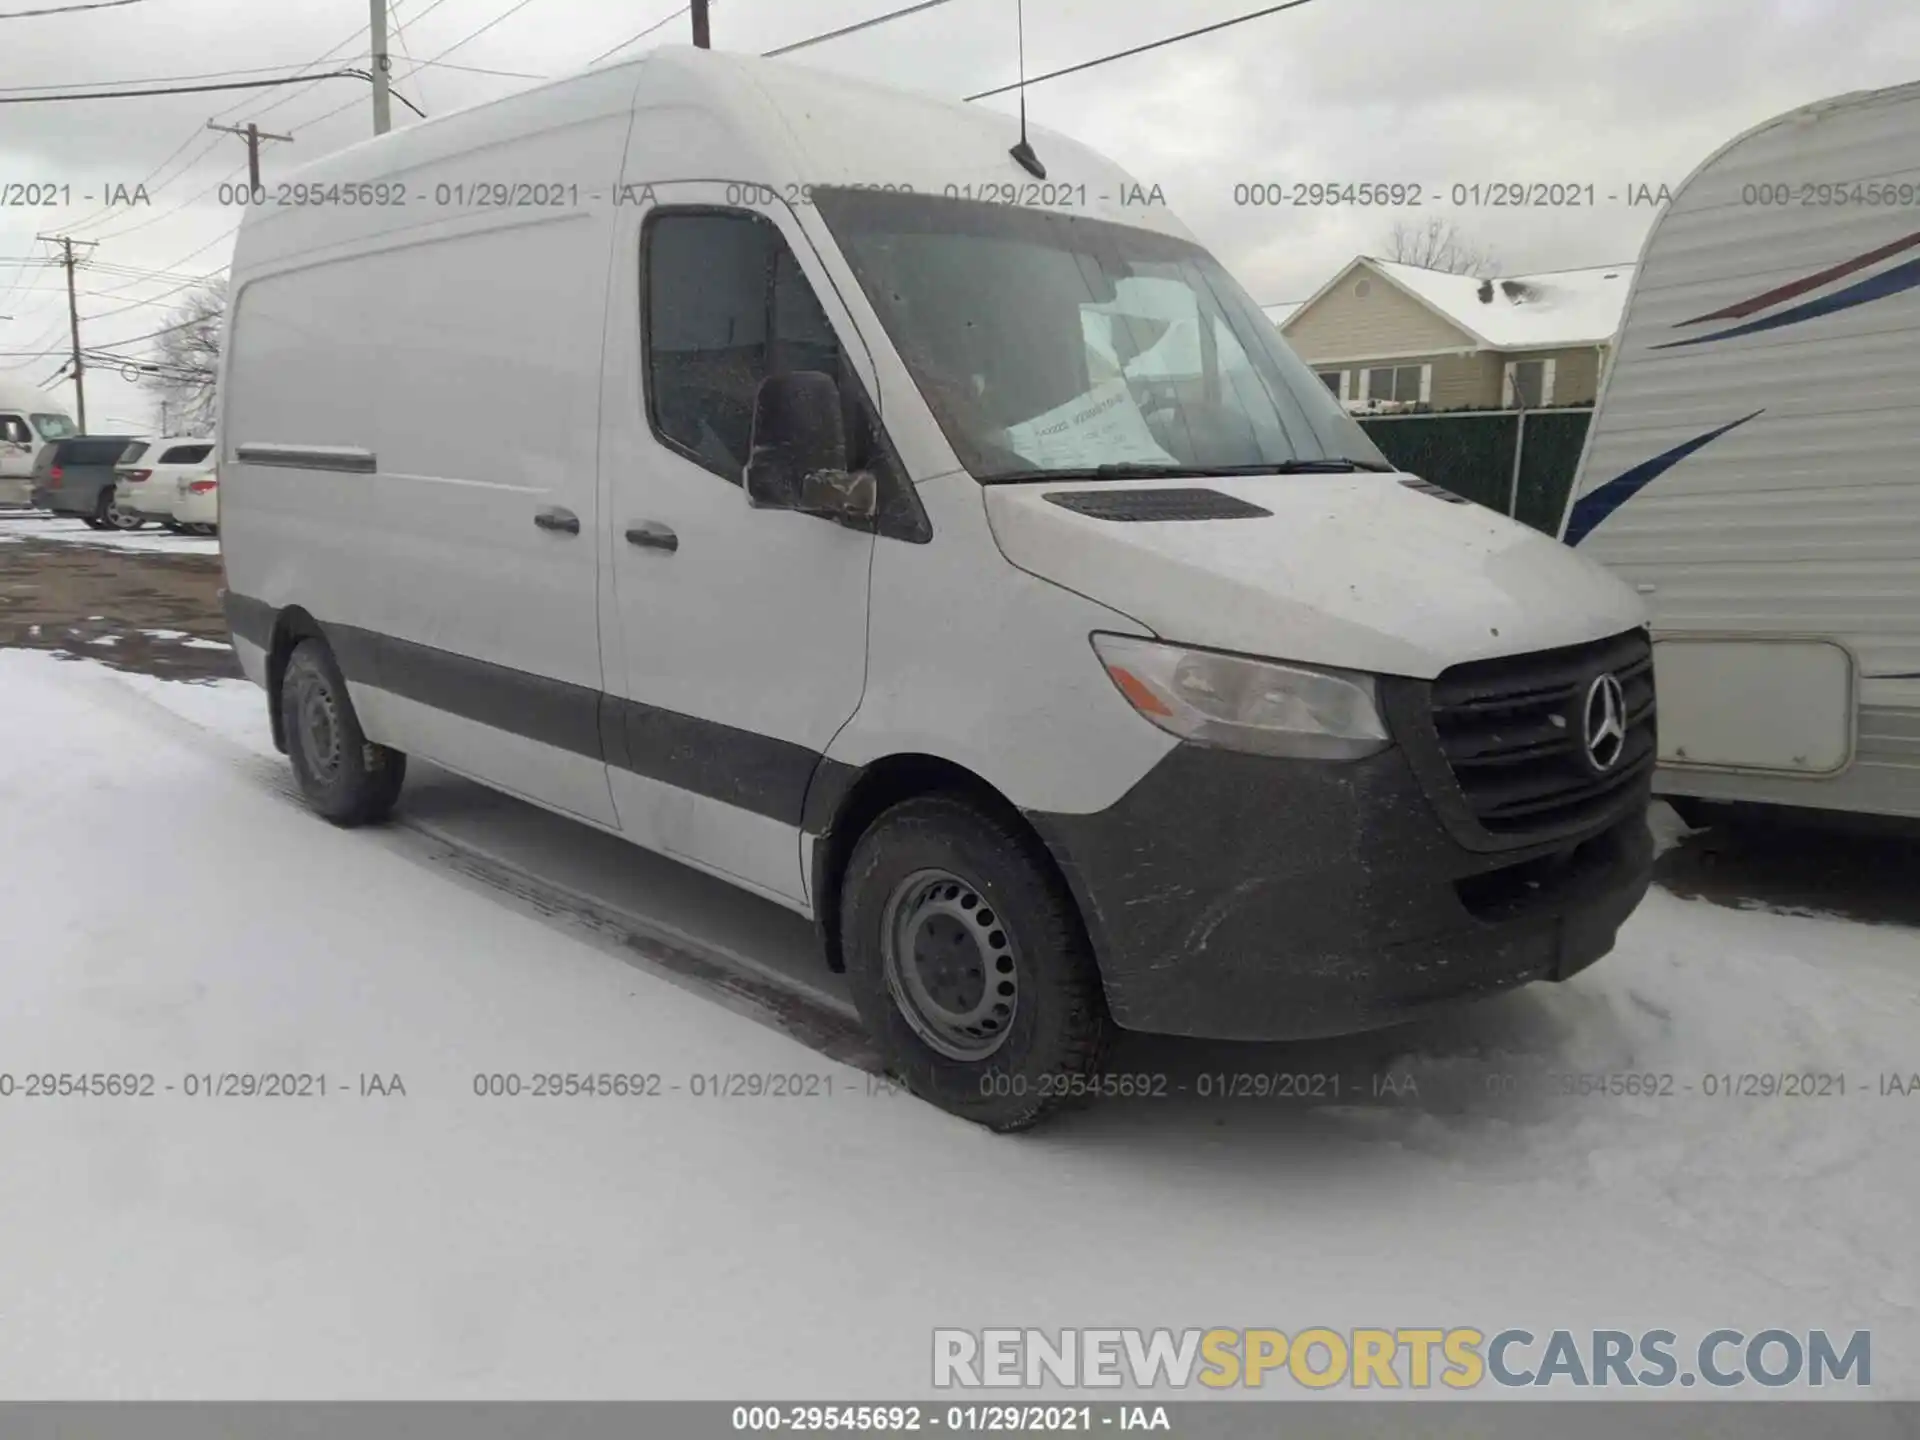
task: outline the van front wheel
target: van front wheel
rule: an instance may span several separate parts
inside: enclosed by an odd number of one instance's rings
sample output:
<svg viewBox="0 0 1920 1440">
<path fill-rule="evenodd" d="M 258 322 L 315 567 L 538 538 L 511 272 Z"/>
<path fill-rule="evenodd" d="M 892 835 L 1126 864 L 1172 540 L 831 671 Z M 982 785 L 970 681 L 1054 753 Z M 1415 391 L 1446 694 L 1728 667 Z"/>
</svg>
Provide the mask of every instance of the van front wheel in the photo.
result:
<svg viewBox="0 0 1920 1440">
<path fill-rule="evenodd" d="M 296 780 L 308 804 L 325 818 L 345 828 L 377 822 L 388 816 L 398 797 L 405 775 L 405 755 L 367 740 L 354 711 L 344 678 L 323 640 L 301 640 L 290 657 L 281 685 L 280 700 L 283 731 Z"/>
<path fill-rule="evenodd" d="M 996 816 L 956 798 L 930 795 L 905 802 L 884 813 L 857 843 L 842 887 L 841 932 L 852 996 L 890 1071 L 919 1097 L 999 1132 L 1027 1129 L 1066 1103 L 1090 1094 L 1111 1042 L 1112 1028 L 1092 951 L 1072 901 L 1031 838 Z"/>
</svg>

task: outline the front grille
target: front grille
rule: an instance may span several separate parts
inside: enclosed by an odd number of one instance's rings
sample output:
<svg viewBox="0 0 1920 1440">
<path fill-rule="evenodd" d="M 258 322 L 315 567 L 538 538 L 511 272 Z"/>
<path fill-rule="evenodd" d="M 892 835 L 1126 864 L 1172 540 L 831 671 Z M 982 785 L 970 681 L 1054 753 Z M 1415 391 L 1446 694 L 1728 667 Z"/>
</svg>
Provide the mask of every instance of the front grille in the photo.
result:
<svg viewBox="0 0 1920 1440">
<path fill-rule="evenodd" d="M 1656 760 L 1655 702 L 1651 646 L 1644 631 L 1632 631 L 1601 642 L 1457 666 L 1443 673 L 1431 686 L 1431 714 L 1441 751 L 1475 820 L 1488 834 L 1515 840 L 1537 835 L 1570 833 L 1607 818 L 1625 792 L 1643 779 Z M 1604 674 L 1610 674 L 1620 683 L 1626 729 L 1615 760 L 1603 770 L 1589 760 L 1585 716 L 1595 681 Z"/>
</svg>

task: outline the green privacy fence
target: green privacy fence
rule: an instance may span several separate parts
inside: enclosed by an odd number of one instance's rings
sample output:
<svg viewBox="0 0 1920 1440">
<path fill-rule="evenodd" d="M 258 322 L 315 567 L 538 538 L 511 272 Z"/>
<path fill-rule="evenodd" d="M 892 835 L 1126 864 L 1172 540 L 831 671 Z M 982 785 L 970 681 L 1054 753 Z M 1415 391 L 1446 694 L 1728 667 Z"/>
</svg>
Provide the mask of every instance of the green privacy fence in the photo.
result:
<svg viewBox="0 0 1920 1440">
<path fill-rule="evenodd" d="M 1366 417 L 1359 422 L 1387 458 L 1396 465 L 1458 495 L 1518 519 L 1546 533 L 1556 533 L 1592 415 L 1591 407 L 1529 411 L 1489 411 Z"/>
</svg>

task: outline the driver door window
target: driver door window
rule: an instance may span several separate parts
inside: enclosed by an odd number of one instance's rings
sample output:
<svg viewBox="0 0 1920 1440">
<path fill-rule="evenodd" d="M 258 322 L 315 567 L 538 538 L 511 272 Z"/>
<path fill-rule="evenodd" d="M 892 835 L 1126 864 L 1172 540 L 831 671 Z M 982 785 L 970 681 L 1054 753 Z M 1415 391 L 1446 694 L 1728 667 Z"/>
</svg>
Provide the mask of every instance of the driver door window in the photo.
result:
<svg viewBox="0 0 1920 1440">
<path fill-rule="evenodd" d="M 753 405 L 759 383 L 770 373 L 807 369 L 842 377 L 840 347 L 831 325 L 778 230 L 767 220 L 747 213 L 665 212 L 651 220 L 644 250 L 644 336 L 649 416 L 656 436 L 731 483 L 740 484 L 750 445 Z"/>
</svg>

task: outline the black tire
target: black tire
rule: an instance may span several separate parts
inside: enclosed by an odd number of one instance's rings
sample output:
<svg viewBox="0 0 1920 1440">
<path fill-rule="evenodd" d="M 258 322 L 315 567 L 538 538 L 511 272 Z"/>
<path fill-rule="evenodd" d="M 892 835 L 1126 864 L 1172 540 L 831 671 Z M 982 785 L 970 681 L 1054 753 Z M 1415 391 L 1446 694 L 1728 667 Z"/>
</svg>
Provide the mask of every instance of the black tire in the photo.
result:
<svg viewBox="0 0 1920 1440">
<path fill-rule="evenodd" d="M 103 530 L 111 528 L 107 523 L 94 515 L 89 514 L 79 516 L 83 523 L 93 530 Z"/>
<path fill-rule="evenodd" d="M 190 527 L 183 525 L 179 522 L 171 519 L 162 519 L 160 523 L 163 529 L 172 534 L 180 534 L 189 533 Z"/>
<path fill-rule="evenodd" d="M 405 756 L 400 752 L 368 741 L 354 711 L 346 684 L 324 640 L 309 639 L 299 642 L 287 664 L 280 691 L 281 719 L 295 778 L 309 806 L 339 827 L 352 827 L 380 822 L 392 811 L 405 778 Z"/>
<path fill-rule="evenodd" d="M 112 491 L 104 488 L 98 494 L 95 510 L 95 517 L 99 523 L 94 527 L 98 529 L 110 529 L 130 532 L 145 527 L 145 520 L 117 508 Z"/>
<path fill-rule="evenodd" d="M 841 938 L 852 996 L 890 1074 L 923 1099 L 997 1132 L 1022 1131 L 1086 1092 L 1104 1063 L 1114 1034 L 1094 957 L 1076 907 L 1033 839 L 1009 823 L 956 796 L 922 796 L 882 813 L 857 843 L 842 885 Z M 972 1036 L 945 1035 L 948 1046 L 993 1048 L 986 1053 L 956 1054 L 928 1038 L 959 1011 L 930 1011 L 905 993 L 917 984 L 923 996 L 946 995 L 979 1019 Z M 980 1014 L 978 1007 L 997 1003 L 1012 985 L 1008 1015 Z M 904 955 L 899 937 L 911 929 L 914 958 Z"/>
</svg>

